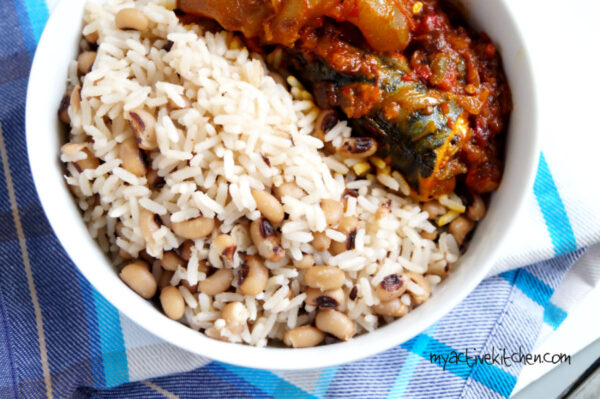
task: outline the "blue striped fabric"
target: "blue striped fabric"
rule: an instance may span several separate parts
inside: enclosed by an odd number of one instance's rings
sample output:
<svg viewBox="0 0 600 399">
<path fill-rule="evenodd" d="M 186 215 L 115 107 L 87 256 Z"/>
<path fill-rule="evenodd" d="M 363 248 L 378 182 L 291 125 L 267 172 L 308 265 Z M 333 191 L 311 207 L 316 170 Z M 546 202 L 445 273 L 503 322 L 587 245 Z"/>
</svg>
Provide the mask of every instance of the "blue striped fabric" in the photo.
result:
<svg viewBox="0 0 600 399">
<path fill-rule="evenodd" d="M 573 251 L 578 248 L 574 233 L 565 208 L 557 189 L 556 185 L 551 174 L 547 162 L 543 153 L 540 158 L 538 170 L 534 185 L 534 192 L 541 210 L 551 238 L 554 249 L 556 255 L 561 255 Z"/>
<path fill-rule="evenodd" d="M 44 216 L 35 192 L 27 163 L 24 129 L 24 107 L 27 78 L 33 54 L 48 15 L 45 3 L 40 0 L 5 0 L 0 3 L 0 142 L 0 260 L 3 272 L 0 282 L 0 398 L 161 398 L 166 397 L 205 398 L 317 398 L 328 397 L 359 398 L 507 398 L 511 393 L 522 365 L 455 364 L 432 360 L 431 355 L 443 356 L 467 352 L 472 356 L 490 354 L 500 351 L 528 353 L 531 349 L 544 322 L 556 329 L 568 314 L 550 300 L 565 274 L 581 254 L 571 224 L 546 160 L 542 154 L 534 191 L 556 253 L 560 257 L 486 279 L 453 311 L 425 332 L 393 349 L 364 360 L 315 372 L 281 373 L 254 370 L 213 362 L 191 371 L 137 382 L 132 381 L 121 316 L 78 272 L 59 244 Z"/>
</svg>

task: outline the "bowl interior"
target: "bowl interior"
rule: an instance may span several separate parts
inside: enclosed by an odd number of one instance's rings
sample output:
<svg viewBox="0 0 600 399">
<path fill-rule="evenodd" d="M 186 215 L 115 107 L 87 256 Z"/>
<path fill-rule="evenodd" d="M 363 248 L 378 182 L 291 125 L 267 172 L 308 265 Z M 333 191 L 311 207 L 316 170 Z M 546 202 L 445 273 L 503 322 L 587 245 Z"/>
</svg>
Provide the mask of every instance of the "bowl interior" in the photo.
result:
<svg viewBox="0 0 600 399">
<path fill-rule="evenodd" d="M 27 143 L 31 168 L 40 200 L 58 238 L 78 268 L 103 296 L 128 317 L 157 336 L 188 351 L 217 360 L 242 366 L 270 369 L 304 369 L 330 366 L 355 360 L 375 354 L 410 339 L 434 323 L 460 302 L 482 280 L 493 264 L 503 239 L 507 234 L 532 183 L 537 162 L 538 140 L 536 129 L 536 107 L 533 76 L 522 38 L 504 0 L 481 0 L 469 2 L 467 9 L 467 18 L 474 27 L 485 30 L 498 46 L 502 55 L 506 72 L 512 89 L 514 105 L 507 145 L 506 164 L 503 182 L 498 192 L 493 195 L 488 214 L 479 226 L 467 252 L 451 275 L 427 302 L 404 317 L 371 333 L 360 336 L 348 342 L 308 349 L 259 348 L 215 341 L 163 316 L 161 312 L 133 292 L 123 283 L 87 230 L 77 206 L 64 182 L 62 165 L 59 160 L 59 149 L 64 139 L 64 131 L 57 120 L 57 110 L 64 91 L 69 61 L 76 59 L 84 2 L 79 0 L 62 0 L 49 20 L 38 47 L 31 72 L 27 96 L 26 119 Z"/>
</svg>

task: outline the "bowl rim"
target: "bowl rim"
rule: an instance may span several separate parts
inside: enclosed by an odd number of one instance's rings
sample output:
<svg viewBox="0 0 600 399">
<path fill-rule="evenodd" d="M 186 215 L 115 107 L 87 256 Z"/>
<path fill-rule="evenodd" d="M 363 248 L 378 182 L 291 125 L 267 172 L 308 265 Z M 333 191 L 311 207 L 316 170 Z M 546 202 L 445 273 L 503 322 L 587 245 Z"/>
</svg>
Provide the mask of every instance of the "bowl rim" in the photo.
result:
<svg viewBox="0 0 600 399">
<path fill-rule="evenodd" d="M 296 370 L 320 368 L 343 364 L 377 354 L 408 340 L 422 332 L 452 310 L 481 282 L 493 265 L 508 231 L 515 223 L 520 210 L 524 205 L 527 190 L 533 185 L 540 146 L 540 135 L 538 131 L 538 103 L 535 90 L 536 84 L 531 61 L 525 51 L 524 70 L 531 85 L 532 118 L 529 122 L 532 129 L 532 147 L 529 151 L 529 163 L 519 165 L 525 175 L 517 199 L 513 205 L 514 217 L 504 222 L 504 232 L 497 243 L 486 256 L 487 261 L 465 280 L 462 290 L 451 295 L 436 307 L 419 306 L 429 312 L 424 315 L 417 309 L 401 319 L 405 321 L 402 331 L 398 332 L 394 322 L 345 342 L 311 348 L 294 349 L 269 347 L 263 348 L 223 342 L 211 339 L 178 322 L 169 319 L 122 283 L 116 284 L 113 278 L 98 276 L 94 267 L 99 261 L 81 249 L 79 243 L 69 240 L 68 223 L 64 223 L 64 205 L 57 203 L 57 196 L 45 182 L 48 166 L 39 155 L 42 150 L 35 142 L 34 128 L 39 122 L 35 111 L 45 103 L 36 94 L 46 78 L 43 65 L 51 59 L 48 52 L 52 47 L 52 40 L 60 30 L 61 19 L 78 0 L 61 0 L 51 15 L 42 35 L 32 64 L 27 91 L 26 112 L 26 143 L 31 171 L 40 202 L 57 238 L 75 265 L 97 291 L 122 313 L 147 331 L 167 342 L 204 357 L 239 366 L 273 370 Z M 506 10 L 511 27 L 524 47 L 525 42 L 516 22 L 504 0 L 498 0 Z M 96 254 L 100 249 L 97 244 L 96 249 L 88 248 Z M 74 199 L 72 206 L 78 208 Z M 63 191 L 67 189 L 63 180 Z M 182 339 L 174 340 L 173 335 Z"/>
</svg>

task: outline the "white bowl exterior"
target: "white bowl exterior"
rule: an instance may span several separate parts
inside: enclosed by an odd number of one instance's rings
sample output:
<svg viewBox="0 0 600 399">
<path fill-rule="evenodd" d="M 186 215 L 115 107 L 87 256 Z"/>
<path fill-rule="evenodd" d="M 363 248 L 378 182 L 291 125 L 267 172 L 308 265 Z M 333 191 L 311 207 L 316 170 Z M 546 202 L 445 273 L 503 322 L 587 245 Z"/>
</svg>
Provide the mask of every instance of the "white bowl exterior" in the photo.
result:
<svg viewBox="0 0 600 399">
<path fill-rule="evenodd" d="M 406 341 L 432 325 L 465 298 L 486 275 L 492 267 L 503 239 L 508 233 L 531 187 L 538 160 L 538 133 L 536 129 L 536 106 L 533 75 L 523 41 L 504 1 L 500 0 L 484 0 L 468 2 L 468 19 L 478 28 L 482 27 L 499 47 L 513 94 L 514 108 L 511 120 L 503 182 L 498 192 L 493 195 L 487 216 L 478 227 L 468 250 L 454 271 L 426 303 L 395 322 L 347 342 L 307 349 L 262 348 L 226 343 L 210 339 L 180 323 L 170 320 L 148 302 L 137 295 L 122 282 L 95 241 L 91 237 L 64 180 L 62 166 L 59 160 L 59 149 L 64 139 L 57 118 L 57 110 L 65 88 L 68 65 L 77 55 L 84 1 L 78 0 L 62 0 L 53 13 L 42 35 L 31 71 L 27 96 L 26 117 L 27 142 L 30 164 L 39 197 L 48 218 L 57 236 L 71 258 L 83 274 L 103 296 L 125 315 L 158 337 L 194 353 L 231 364 L 264 369 L 306 369 L 336 365 L 363 358 L 380 352 Z"/>
</svg>

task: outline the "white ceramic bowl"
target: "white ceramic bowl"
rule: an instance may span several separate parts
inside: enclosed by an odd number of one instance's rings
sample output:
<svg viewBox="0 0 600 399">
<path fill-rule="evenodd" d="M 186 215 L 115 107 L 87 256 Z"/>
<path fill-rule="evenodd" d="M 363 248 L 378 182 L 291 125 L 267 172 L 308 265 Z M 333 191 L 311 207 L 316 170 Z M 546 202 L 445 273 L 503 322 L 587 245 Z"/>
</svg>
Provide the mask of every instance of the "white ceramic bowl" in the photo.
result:
<svg viewBox="0 0 600 399">
<path fill-rule="evenodd" d="M 47 216 L 58 238 L 78 268 L 103 296 L 128 317 L 157 336 L 188 351 L 217 360 L 242 366 L 269 369 L 304 369 L 330 366 L 355 360 L 384 351 L 413 337 L 437 321 L 468 295 L 492 267 L 503 239 L 507 235 L 532 183 L 537 163 L 538 150 L 537 115 L 533 77 L 523 40 L 504 0 L 475 0 L 468 2 L 468 18 L 474 28 L 483 28 L 499 47 L 513 94 L 514 106 L 507 146 L 506 165 L 503 182 L 498 192 L 493 195 L 487 216 L 478 227 L 468 250 L 455 270 L 428 301 L 404 317 L 371 333 L 356 337 L 348 342 L 305 349 L 262 348 L 226 343 L 210 339 L 166 317 L 150 303 L 137 295 L 124 284 L 88 232 L 77 207 L 64 181 L 63 168 L 59 160 L 59 150 L 64 133 L 57 120 L 57 112 L 65 87 L 68 63 L 76 58 L 84 0 L 62 0 L 52 15 L 42 35 L 32 67 L 27 95 L 26 118 L 27 142 L 31 168 L 39 196 Z"/>
</svg>

